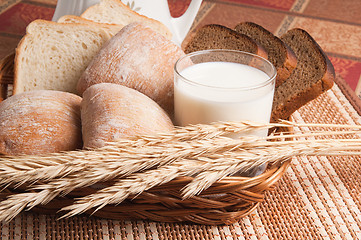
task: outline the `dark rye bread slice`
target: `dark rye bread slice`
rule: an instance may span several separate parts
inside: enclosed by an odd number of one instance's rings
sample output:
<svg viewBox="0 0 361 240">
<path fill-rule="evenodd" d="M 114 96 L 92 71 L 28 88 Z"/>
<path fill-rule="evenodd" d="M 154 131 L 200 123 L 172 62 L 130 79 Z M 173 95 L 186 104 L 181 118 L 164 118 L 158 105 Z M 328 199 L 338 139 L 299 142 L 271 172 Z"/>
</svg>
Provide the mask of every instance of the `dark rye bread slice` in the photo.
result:
<svg viewBox="0 0 361 240">
<path fill-rule="evenodd" d="M 238 33 L 231 29 L 221 25 L 213 24 L 209 24 L 211 25 L 206 25 L 200 28 L 187 39 L 183 45 L 183 49 L 185 53 L 189 53 L 202 50 L 217 49 L 225 49 L 238 50 L 247 52 L 259 55 L 267 59 L 267 54 L 264 48 L 247 36 L 243 34 Z"/>
<path fill-rule="evenodd" d="M 267 30 L 261 26 L 255 23 L 251 22 L 242 22 L 235 27 L 235 31 L 248 36 L 261 45 L 266 51 L 268 55 L 268 60 L 275 66 L 277 70 L 276 87 L 278 86 L 290 76 L 292 72 L 295 68 L 297 64 L 297 59 L 293 51 L 281 40 L 272 33 Z"/>
<path fill-rule="evenodd" d="M 283 119 L 289 118 L 295 111 L 308 102 L 316 98 L 333 86 L 335 75 L 334 69 L 330 61 L 319 45 L 317 43 L 305 30 L 297 28 L 288 31 L 279 38 L 289 46 L 290 46 L 295 53 L 298 60 L 297 66 L 288 79 L 275 89 L 275 93 L 272 114 L 272 120 Z"/>
</svg>

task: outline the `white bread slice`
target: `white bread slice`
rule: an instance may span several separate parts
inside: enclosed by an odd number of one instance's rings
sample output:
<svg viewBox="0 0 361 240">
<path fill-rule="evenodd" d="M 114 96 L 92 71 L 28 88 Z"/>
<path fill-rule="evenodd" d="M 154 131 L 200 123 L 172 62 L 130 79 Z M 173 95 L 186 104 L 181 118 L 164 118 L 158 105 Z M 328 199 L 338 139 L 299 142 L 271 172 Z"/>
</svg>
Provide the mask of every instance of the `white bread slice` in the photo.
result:
<svg viewBox="0 0 361 240">
<path fill-rule="evenodd" d="M 137 13 L 124 4 L 119 0 L 101 0 L 100 3 L 94 5 L 88 8 L 81 16 L 86 19 L 96 22 L 103 23 L 118 24 L 127 25 L 133 22 L 139 22 L 144 24 L 150 27 L 155 31 L 161 34 L 167 38 L 171 40 L 172 38 L 172 34 L 168 28 L 162 23 L 156 20 Z"/>
<path fill-rule="evenodd" d="M 110 39 L 110 35 L 100 28 L 85 24 L 66 23 L 59 23 L 43 20 L 36 20 L 29 24 L 26 30 L 26 34 L 22 39 L 16 49 L 14 79 L 14 94 L 37 89 L 57 90 L 66 92 L 77 93 L 76 89 L 77 81 L 90 62 L 100 49 L 104 43 Z"/>
<path fill-rule="evenodd" d="M 77 16 L 73 15 L 66 15 L 59 18 L 58 23 L 75 23 L 86 24 L 101 28 L 107 32 L 112 36 L 113 36 L 121 30 L 121 29 L 125 26 L 121 24 L 117 24 L 99 23 Z"/>
</svg>

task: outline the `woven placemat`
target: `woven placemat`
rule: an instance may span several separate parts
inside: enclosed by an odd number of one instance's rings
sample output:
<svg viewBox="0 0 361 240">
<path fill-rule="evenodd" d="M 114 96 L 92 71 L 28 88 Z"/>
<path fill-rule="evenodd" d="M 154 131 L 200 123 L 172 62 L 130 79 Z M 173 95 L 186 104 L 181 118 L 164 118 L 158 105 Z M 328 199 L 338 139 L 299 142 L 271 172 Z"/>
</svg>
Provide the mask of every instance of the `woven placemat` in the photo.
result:
<svg viewBox="0 0 361 240">
<path fill-rule="evenodd" d="M 265 201 L 251 214 L 232 225 L 209 226 L 184 223 L 180 224 L 143 221 L 117 221 L 92 217 L 82 216 L 59 220 L 54 215 L 39 215 L 28 212 L 21 214 L 8 224 L 0 224 L 1 239 L 161 239 L 361 239 L 361 156 L 355 157 L 298 157 L 293 159 L 291 166 L 273 191 L 269 191 L 265 196 Z M 349 124 L 361 124 L 361 118 L 336 84 L 330 91 L 305 106 L 293 115 L 295 121 L 301 123 L 326 123 Z"/>
</svg>

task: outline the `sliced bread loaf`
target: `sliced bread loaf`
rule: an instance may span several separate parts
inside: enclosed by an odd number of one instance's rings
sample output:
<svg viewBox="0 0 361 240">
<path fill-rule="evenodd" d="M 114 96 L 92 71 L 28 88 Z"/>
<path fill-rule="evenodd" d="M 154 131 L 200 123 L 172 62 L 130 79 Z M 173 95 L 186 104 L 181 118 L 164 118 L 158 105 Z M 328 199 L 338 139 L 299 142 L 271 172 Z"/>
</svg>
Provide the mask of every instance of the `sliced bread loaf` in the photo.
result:
<svg viewBox="0 0 361 240">
<path fill-rule="evenodd" d="M 76 86 L 79 78 L 94 56 L 99 50 L 104 43 L 110 39 L 110 35 L 102 29 L 87 24 L 63 23 L 59 23 L 42 20 L 36 20 L 28 25 L 26 33 L 16 49 L 14 83 L 14 94 L 27 91 L 38 89 L 56 90 L 74 93 L 77 93 Z"/>
<path fill-rule="evenodd" d="M 264 48 L 247 36 L 239 33 L 231 29 L 221 25 L 213 24 L 209 24 L 211 25 L 206 25 L 200 28 L 188 39 L 186 41 L 183 46 L 185 53 L 188 53 L 201 50 L 216 49 L 225 49 L 238 50 L 247 52 L 259 55 L 267 59 L 267 54 Z"/>
<path fill-rule="evenodd" d="M 244 34 L 248 36 L 263 46 L 266 51 L 268 55 L 268 60 L 276 67 L 277 71 L 276 87 L 280 85 L 284 81 L 288 78 L 297 65 L 297 60 L 295 55 L 293 51 L 281 40 L 273 34 L 261 26 L 255 23 L 251 22 L 242 22 L 235 27 L 235 31 Z"/>
<path fill-rule="evenodd" d="M 308 102 L 314 99 L 332 87 L 335 75 L 334 69 L 330 61 L 319 45 L 317 43 L 305 30 L 298 28 L 290 30 L 279 38 L 292 48 L 296 55 L 298 60 L 297 66 L 288 79 L 275 89 L 274 102 L 273 101 L 272 120 L 282 119 L 286 119 L 295 111 Z"/>
<path fill-rule="evenodd" d="M 112 36 L 113 36 L 118 32 L 125 26 L 121 24 L 114 24 L 100 23 L 94 22 L 90 20 L 77 16 L 73 15 L 66 15 L 61 17 L 60 17 L 58 21 L 60 23 L 77 23 L 91 25 L 101 28 Z"/>
<path fill-rule="evenodd" d="M 140 22 L 150 27 L 155 31 L 161 34 L 167 38 L 172 40 L 172 34 L 168 28 L 162 23 L 154 19 L 141 15 L 134 11 L 124 4 L 119 0 L 101 0 L 100 3 L 94 5 L 88 8 L 81 16 L 82 17 L 90 20 L 95 22 L 104 23 L 127 25 L 133 22 Z"/>
</svg>

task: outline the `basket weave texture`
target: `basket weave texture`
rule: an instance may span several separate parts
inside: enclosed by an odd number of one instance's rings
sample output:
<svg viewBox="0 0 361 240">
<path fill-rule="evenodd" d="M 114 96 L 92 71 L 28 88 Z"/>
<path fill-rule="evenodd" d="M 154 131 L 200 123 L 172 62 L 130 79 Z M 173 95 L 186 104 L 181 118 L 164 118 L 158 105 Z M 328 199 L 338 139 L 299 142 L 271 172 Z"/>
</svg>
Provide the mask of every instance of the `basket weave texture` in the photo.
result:
<svg viewBox="0 0 361 240">
<path fill-rule="evenodd" d="M 87 213 L 99 217 L 120 220 L 129 220 L 146 219 L 154 221 L 167 222 L 182 222 L 187 221 L 202 224 L 212 225 L 225 224 L 230 224 L 247 215 L 251 212 L 263 201 L 265 191 L 271 190 L 287 169 L 290 161 L 289 160 L 280 165 L 274 165 L 268 166 L 267 170 L 262 174 L 255 177 L 241 177 L 235 176 L 227 177 L 217 182 L 197 196 L 192 197 L 182 200 L 181 191 L 192 179 L 192 177 L 181 177 L 146 191 L 139 195 L 135 196 L 129 196 L 125 201 L 118 205 L 108 205 L 95 212 L 89 210 Z M 33 208 L 33 211 L 46 214 L 54 214 L 64 207 L 72 204 L 76 198 L 82 197 L 95 192 L 100 188 L 110 186 L 112 182 L 105 182 L 94 186 L 78 189 L 63 197 L 58 197 L 46 205 L 37 206 Z M 5 99 L 11 96 L 14 76 L 14 53 L 0 61 L 0 101 Z M 4 199 L 11 194 L 21 192 L 21 188 L 14 189 L 9 187 L 0 193 L 0 199 Z M 277 131 L 284 132 L 292 130 L 291 129 L 277 129 Z"/>
</svg>

